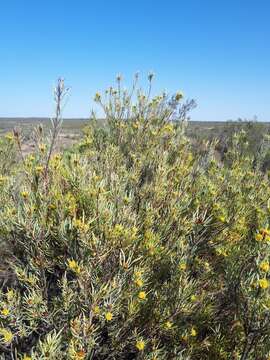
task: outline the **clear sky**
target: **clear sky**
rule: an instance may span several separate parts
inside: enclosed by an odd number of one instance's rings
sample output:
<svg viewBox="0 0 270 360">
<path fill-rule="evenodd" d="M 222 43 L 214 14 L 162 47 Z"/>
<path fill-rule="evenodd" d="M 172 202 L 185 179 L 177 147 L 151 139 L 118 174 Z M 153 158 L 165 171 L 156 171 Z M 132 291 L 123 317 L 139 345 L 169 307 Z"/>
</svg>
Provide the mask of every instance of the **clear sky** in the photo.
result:
<svg viewBox="0 0 270 360">
<path fill-rule="evenodd" d="M 64 114 L 68 117 L 87 117 L 93 105 L 92 99 L 96 90 L 100 91 L 112 84 L 117 73 L 122 73 L 128 85 L 134 73 L 139 70 L 144 77 L 151 69 L 156 73 L 155 92 L 166 90 L 170 92 L 182 90 L 187 97 L 197 99 L 198 107 L 192 114 L 192 120 L 223 120 L 258 116 L 259 120 L 270 122 L 270 0 L 264 0 L 186 0 L 156 1 L 148 0 L 125 1 L 99 0 L 0 0 L 0 116 L 50 116 L 52 112 L 51 90 L 57 76 L 63 76 L 72 88 L 71 95 Z"/>
</svg>

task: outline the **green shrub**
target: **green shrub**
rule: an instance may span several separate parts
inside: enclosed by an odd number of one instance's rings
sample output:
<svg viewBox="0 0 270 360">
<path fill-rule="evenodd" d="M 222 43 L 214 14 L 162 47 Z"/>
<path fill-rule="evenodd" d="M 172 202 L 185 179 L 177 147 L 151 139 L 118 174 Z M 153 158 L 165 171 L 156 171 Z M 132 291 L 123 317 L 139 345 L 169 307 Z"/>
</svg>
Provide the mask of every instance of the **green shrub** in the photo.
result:
<svg viewBox="0 0 270 360">
<path fill-rule="evenodd" d="M 182 94 L 178 93 L 171 98 L 165 94 L 152 98 L 149 93 L 136 92 L 136 83 L 131 93 L 124 91 L 118 78 L 116 89 L 110 88 L 103 97 L 97 93 L 95 99 L 105 112 L 106 125 L 101 127 L 95 119 L 91 121 L 82 140 L 72 150 L 62 153 L 55 153 L 54 146 L 61 122 L 60 107 L 53 120 L 52 137 L 46 141 L 41 131 L 36 133 L 36 151 L 7 167 L 1 167 L 0 182 L 0 234 L 2 261 L 1 267 L 0 318 L 1 352 L 2 359 L 256 359 L 267 359 L 270 353 L 270 326 L 269 268 L 270 242 L 269 218 L 270 212 L 270 191 L 268 178 L 258 169 L 254 169 L 253 157 L 243 150 L 243 133 L 236 135 L 223 164 L 214 159 L 214 144 L 206 144 L 203 152 L 195 151 L 185 134 L 186 112 L 192 104 L 182 104 Z M 0 153 L 9 152 L 8 147 L 21 144 L 20 134 L 15 132 L 13 138 L 2 140 Z M 56 103 L 60 105 L 65 92 L 64 84 L 60 81 L 56 90 Z"/>
</svg>

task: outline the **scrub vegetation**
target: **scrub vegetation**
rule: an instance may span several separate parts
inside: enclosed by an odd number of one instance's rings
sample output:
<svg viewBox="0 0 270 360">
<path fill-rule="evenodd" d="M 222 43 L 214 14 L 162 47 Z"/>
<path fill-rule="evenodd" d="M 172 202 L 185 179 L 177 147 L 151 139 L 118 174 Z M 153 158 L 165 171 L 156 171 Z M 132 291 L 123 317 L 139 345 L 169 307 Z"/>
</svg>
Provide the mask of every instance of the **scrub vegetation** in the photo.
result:
<svg viewBox="0 0 270 360">
<path fill-rule="evenodd" d="M 93 114 L 80 139 L 64 150 L 59 150 L 57 146 L 62 125 L 62 105 L 67 93 L 63 79 L 58 81 L 55 91 L 56 109 L 49 136 L 41 125 L 31 134 L 34 144 L 33 150 L 26 154 L 23 150 L 23 134 L 18 130 L 3 134 L 0 139 L 0 286 L 0 359 L 38 360 L 43 359 L 157 359 L 161 360 L 174 359 L 192 360 L 213 359 L 266 360 L 270 358 L 270 276 L 270 193 L 268 167 L 269 138 L 257 123 L 244 122 L 223 137 L 191 133 L 187 121 L 189 112 L 195 105 L 195 101 L 185 101 L 181 91 L 171 96 L 164 94 L 152 97 L 151 92 L 153 77 L 151 73 L 148 78 L 150 87 L 143 92 L 138 85 L 138 76 L 129 92 L 123 89 L 121 77 L 103 94 L 96 93 L 95 100 L 104 113 L 106 126 L 101 126 Z"/>
</svg>

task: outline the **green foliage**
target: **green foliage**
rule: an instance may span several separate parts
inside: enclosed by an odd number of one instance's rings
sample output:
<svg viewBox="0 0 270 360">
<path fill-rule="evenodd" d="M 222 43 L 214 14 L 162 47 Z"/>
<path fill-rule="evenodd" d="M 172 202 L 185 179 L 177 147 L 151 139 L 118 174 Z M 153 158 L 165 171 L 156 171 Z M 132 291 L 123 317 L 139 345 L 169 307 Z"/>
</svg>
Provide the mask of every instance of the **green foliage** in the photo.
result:
<svg viewBox="0 0 270 360">
<path fill-rule="evenodd" d="M 74 148 L 64 153 L 53 152 L 54 132 L 51 139 L 46 140 L 41 131 L 36 131 L 36 150 L 9 167 L 1 165 L 0 182 L 0 233 L 2 260 L 0 271 L 2 285 L 0 295 L 0 336 L 2 359 L 233 359 L 267 359 L 270 353 L 269 328 L 270 303 L 269 290 L 270 232 L 269 228 L 270 204 L 269 180 L 254 163 L 254 157 L 246 151 L 244 133 L 240 132 L 234 138 L 222 163 L 215 159 L 214 143 L 205 143 L 202 151 L 197 151 L 185 135 L 186 111 L 193 106 L 193 102 L 183 103 L 181 92 L 170 98 L 165 94 L 152 98 L 149 92 L 136 91 L 136 79 L 132 92 L 124 91 L 118 78 L 116 89 L 110 88 L 103 97 L 97 93 L 95 99 L 105 112 L 107 126 L 99 127 L 94 118 L 90 123 L 83 138 Z M 0 154 L 9 153 L 10 142 L 20 147 L 20 134 L 15 132 L 13 138 L 1 140 Z"/>
</svg>

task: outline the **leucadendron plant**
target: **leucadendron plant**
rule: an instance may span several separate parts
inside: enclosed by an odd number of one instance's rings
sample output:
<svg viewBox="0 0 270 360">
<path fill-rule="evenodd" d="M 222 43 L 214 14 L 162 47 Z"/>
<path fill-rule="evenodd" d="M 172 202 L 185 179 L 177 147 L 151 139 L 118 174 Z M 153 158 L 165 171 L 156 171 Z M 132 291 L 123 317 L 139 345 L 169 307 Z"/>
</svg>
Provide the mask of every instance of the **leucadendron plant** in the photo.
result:
<svg viewBox="0 0 270 360">
<path fill-rule="evenodd" d="M 40 126 L 34 133 L 36 144 L 35 150 L 27 156 L 21 151 L 22 136 L 19 131 L 6 135 L 0 142 L 0 225 L 1 258 L 0 273 L 0 359 L 49 359 L 146 359 L 151 360 L 194 359 L 270 359 L 270 298 L 269 294 L 270 246 L 270 190 L 268 177 L 255 166 L 252 156 L 245 151 L 246 141 L 243 131 L 236 134 L 223 162 L 216 159 L 213 143 L 200 144 L 201 150 L 186 135 L 185 130 L 189 112 L 195 105 L 194 101 L 184 101 L 182 94 L 151 96 L 153 73 L 148 76 L 149 87 L 145 92 L 139 88 L 137 75 L 131 91 L 123 90 L 121 77 L 117 78 L 115 88 L 110 88 L 103 94 L 96 93 L 95 100 L 105 114 L 103 122 L 92 117 L 82 139 L 69 150 L 57 152 L 56 145 L 61 125 L 62 105 L 67 92 L 63 80 L 59 80 L 55 89 L 56 112 L 52 122 L 52 132 L 48 138 Z"/>
</svg>

